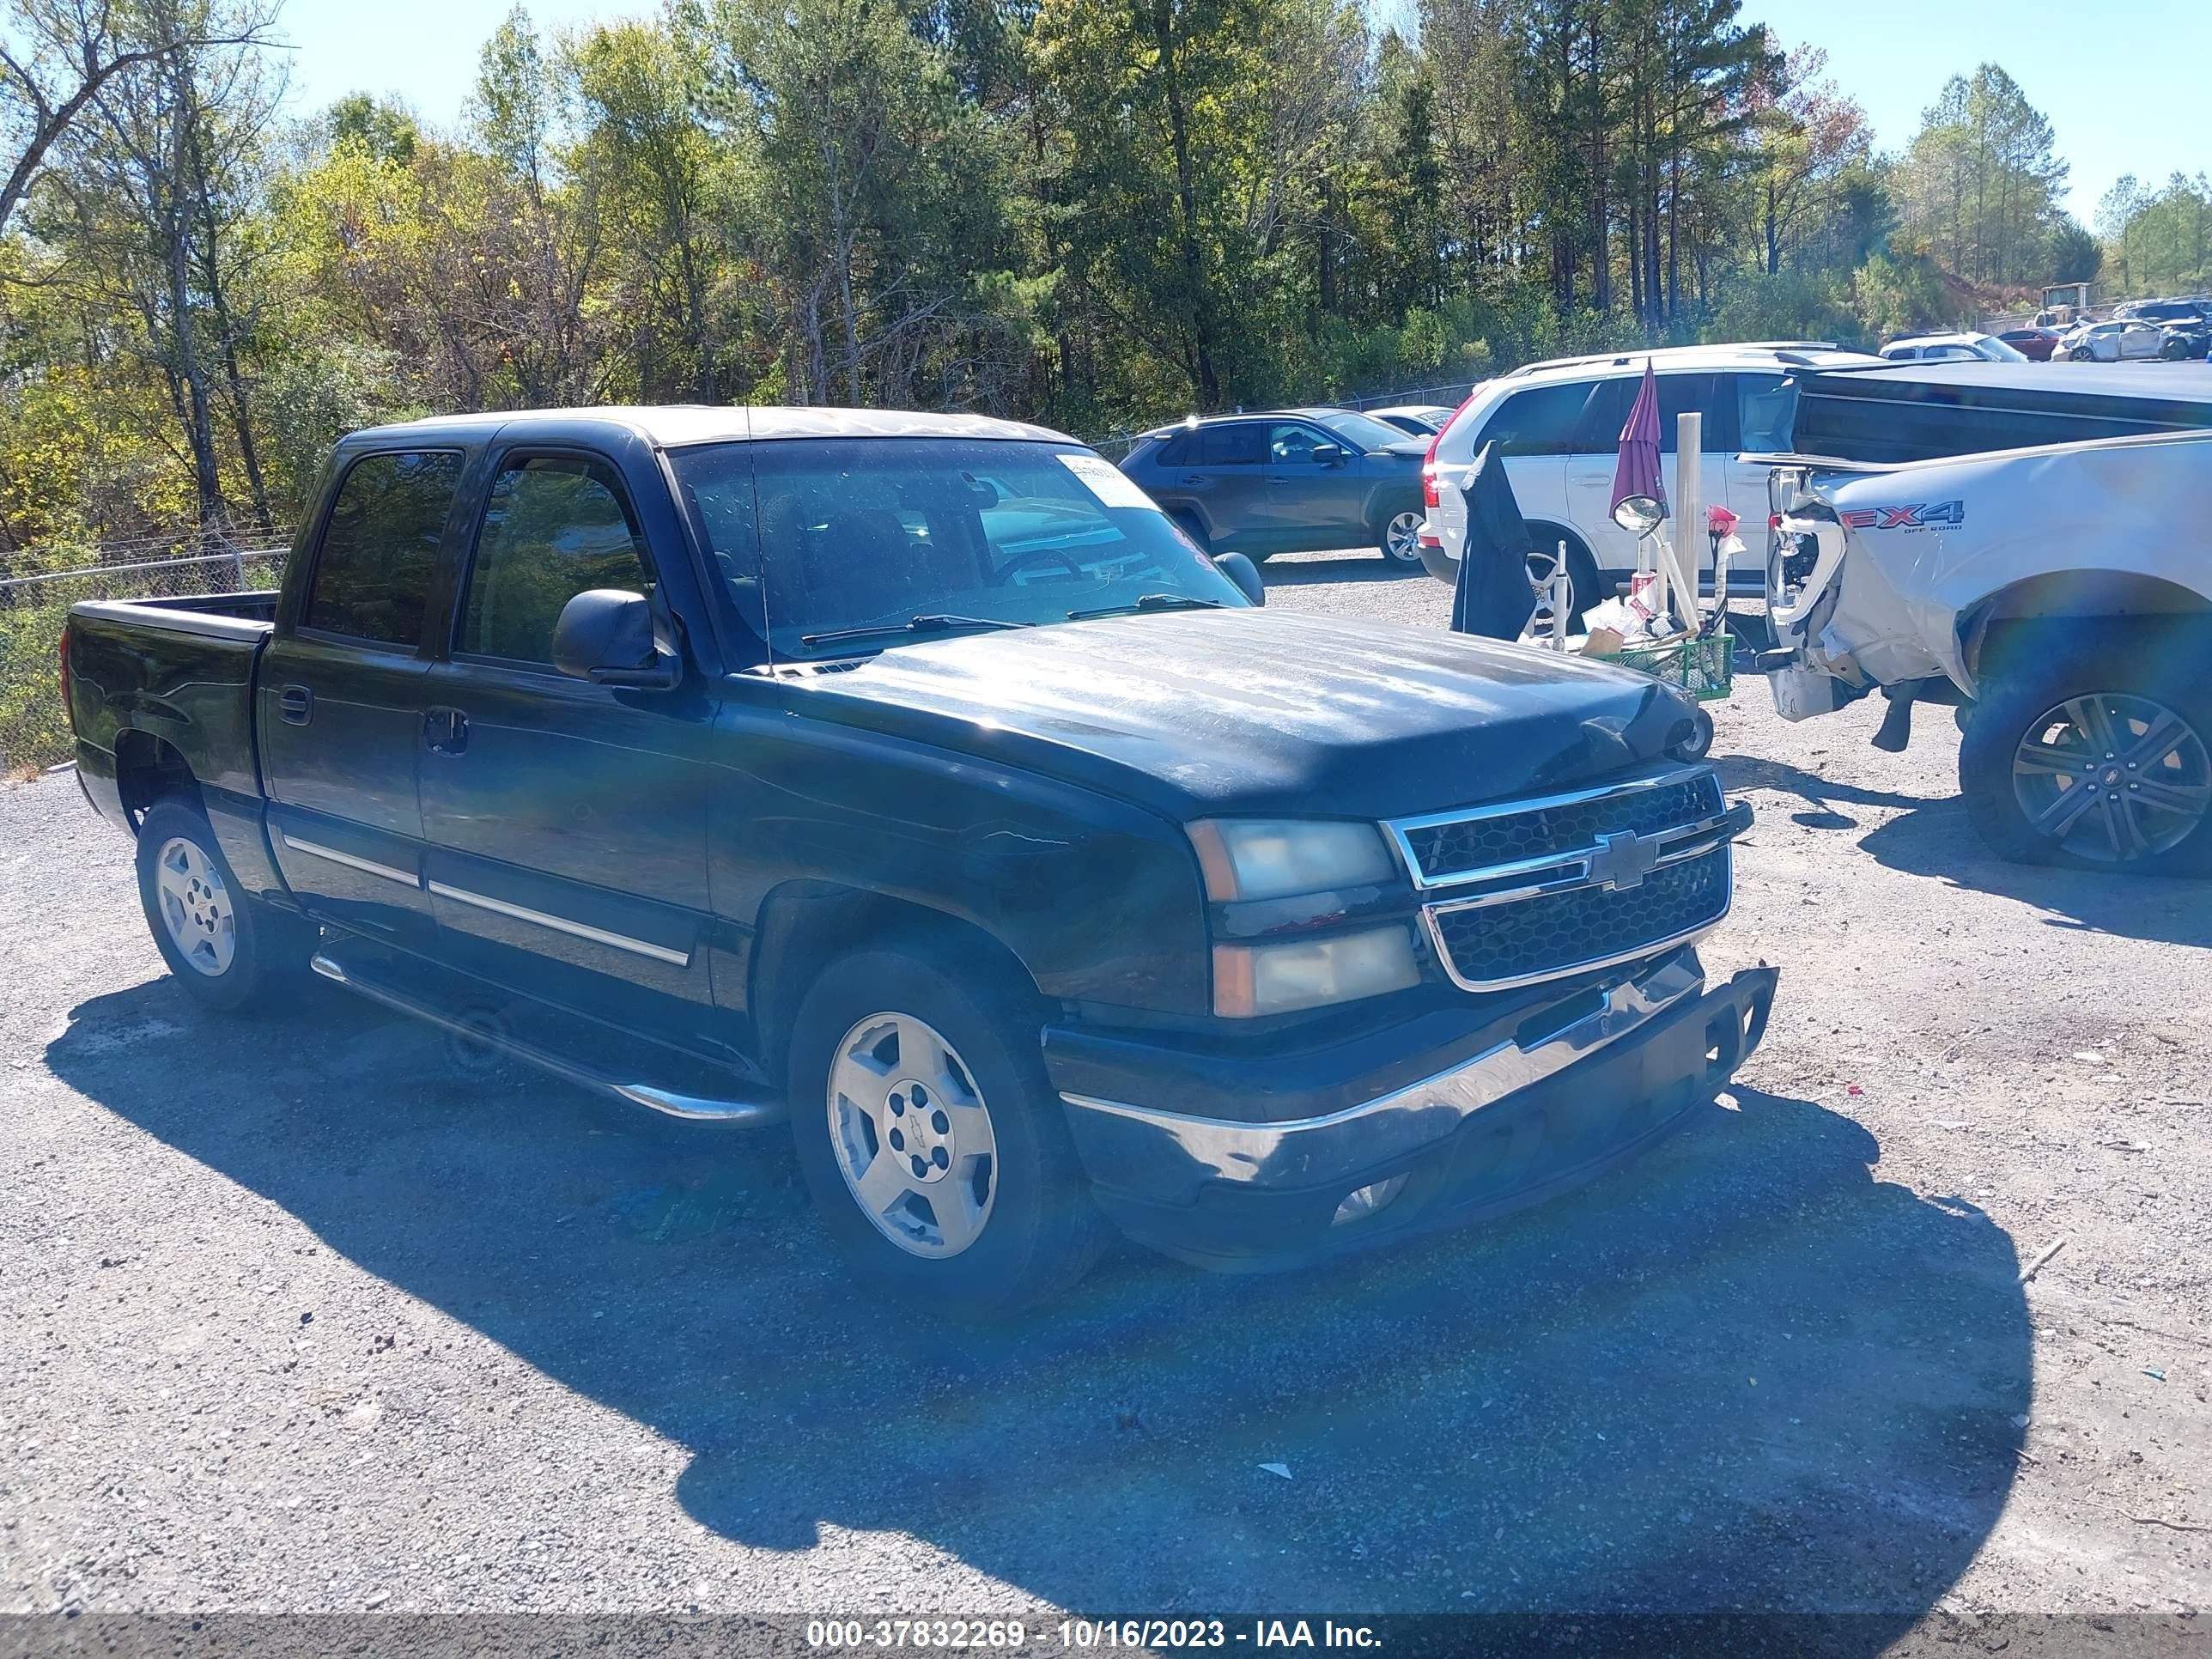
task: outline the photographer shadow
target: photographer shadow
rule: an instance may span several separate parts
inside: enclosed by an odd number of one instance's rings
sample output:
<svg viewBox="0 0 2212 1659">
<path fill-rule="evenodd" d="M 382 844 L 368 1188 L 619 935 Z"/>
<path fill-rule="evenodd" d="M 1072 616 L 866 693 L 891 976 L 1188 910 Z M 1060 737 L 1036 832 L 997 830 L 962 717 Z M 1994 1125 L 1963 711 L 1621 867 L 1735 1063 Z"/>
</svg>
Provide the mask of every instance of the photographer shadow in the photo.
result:
<svg viewBox="0 0 2212 1659">
<path fill-rule="evenodd" d="M 1880 1149 L 1863 1126 L 1814 1103 L 1739 1088 L 1650 1152 L 1583 1190 L 1503 1222 L 1293 1276 L 1219 1279 L 1123 1251 L 1055 1305 L 988 1327 L 853 1289 L 808 1210 L 784 1139 L 636 1115 L 523 1072 L 457 1066 L 442 1039 L 325 992 L 301 1018 L 226 1028 L 220 1077 L 194 1063 L 210 1028 L 159 980 L 83 1004 L 46 1051 L 52 1070 L 84 1096 L 288 1211 L 361 1268 L 472 1326 L 558 1382 L 690 1449 L 675 1494 L 689 1516 L 739 1546 L 804 1553 L 837 1530 L 907 1534 L 1027 1598 L 1079 1613 L 1294 1608 L 1370 1612 L 1856 1610 L 1869 1654 L 1922 1616 L 1975 1557 L 2010 1490 L 2030 1388 L 2030 1331 L 2011 1241 L 1976 1208 L 1873 1178 Z M 948 1611 L 927 1581 L 884 1585 L 871 1613 Z"/>
</svg>

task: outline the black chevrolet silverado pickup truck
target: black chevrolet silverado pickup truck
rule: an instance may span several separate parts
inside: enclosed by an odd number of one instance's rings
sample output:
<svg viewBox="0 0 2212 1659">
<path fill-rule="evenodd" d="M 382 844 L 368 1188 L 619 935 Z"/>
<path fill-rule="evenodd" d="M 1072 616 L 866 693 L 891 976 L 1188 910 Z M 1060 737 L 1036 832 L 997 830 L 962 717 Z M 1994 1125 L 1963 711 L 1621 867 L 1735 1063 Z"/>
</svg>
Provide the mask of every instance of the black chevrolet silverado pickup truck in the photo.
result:
<svg viewBox="0 0 2212 1659">
<path fill-rule="evenodd" d="M 81 784 L 95 808 L 131 833 L 152 936 L 179 982 L 214 1009 L 252 1006 L 313 970 L 376 1000 L 637 1105 L 739 1127 L 787 1121 L 823 1219 L 860 1270 L 965 1307 L 1012 1305 L 1069 1283 L 1097 1255 L 1109 1224 L 1184 1259 L 1222 1267 L 1294 1263 L 1531 1200 L 1650 1142 L 1727 1079 L 1763 1031 L 1776 975 L 1759 968 L 1709 990 L 1693 945 L 1729 908 L 1732 839 L 1749 820 L 1700 762 L 1711 728 L 1694 707 L 1648 678 L 1468 637 L 1264 611 L 1249 565 L 1200 554 L 1133 483 L 1091 451 L 1048 430 L 976 417 L 700 407 L 450 417 L 356 433 L 337 446 L 278 593 L 76 606 L 63 647 Z"/>
</svg>

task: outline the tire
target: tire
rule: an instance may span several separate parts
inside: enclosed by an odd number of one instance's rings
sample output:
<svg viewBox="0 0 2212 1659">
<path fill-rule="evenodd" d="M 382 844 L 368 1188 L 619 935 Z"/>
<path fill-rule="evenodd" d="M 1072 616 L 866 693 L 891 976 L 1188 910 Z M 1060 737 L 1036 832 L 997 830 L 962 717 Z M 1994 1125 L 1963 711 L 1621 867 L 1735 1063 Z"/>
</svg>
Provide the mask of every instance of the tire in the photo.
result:
<svg viewBox="0 0 2212 1659">
<path fill-rule="evenodd" d="M 1376 546 L 1387 562 L 1405 568 L 1422 568 L 1418 538 L 1425 521 L 1425 513 L 1417 507 L 1401 509 L 1383 520 L 1378 527 Z"/>
<path fill-rule="evenodd" d="M 1542 564 L 1547 568 L 1554 549 L 1563 540 L 1566 546 L 1566 567 L 1570 586 L 1569 627 L 1581 629 L 1587 610 L 1607 598 L 1592 555 L 1579 537 L 1556 526 L 1538 522 L 1528 525 L 1531 538 L 1535 542 Z M 1537 560 L 1531 561 L 1532 576 L 1538 574 Z"/>
<path fill-rule="evenodd" d="M 221 1012 L 242 1012 L 280 1006 L 301 983 L 315 933 L 306 921 L 246 894 L 231 871 L 202 812 L 192 804 L 174 796 L 160 800 L 146 812 L 139 825 L 136 864 L 142 902 L 154 941 L 174 978 L 202 1006 Z"/>
<path fill-rule="evenodd" d="M 2087 348 L 2078 347 L 2070 350 L 2068 356 L 2070 362 L 2094 362 L 2094 353 Z"/>
<path fill-rule="evenodd" d="M 2212 873 L 2212 693 L 2161 653 L 2108 651 L 2058 654 L 1985 685 L 1962 735 L 1959 768 L 1969 817 L 1982 838 L 2000 855 L 2020 861 L 2148 874 Z"/>
<path fill-rule="evenodd" d="M 795 1019 L 790 1048 L 788 1095 L 798 1162 L 824 1224 L 851 1267 L 875 1287 L 962 1316 L 999 1315 L 1048 1298 L 1071 1285 L 1096 1261 L 1108 1238 L 1041 1057 L 1037 1036 L 1045 1013 L 1016 970 L 988 959 L 979 975 L 975 953 L 918 940 L 861 949 L 833 961 L 810 988 Z"/>
</svg>

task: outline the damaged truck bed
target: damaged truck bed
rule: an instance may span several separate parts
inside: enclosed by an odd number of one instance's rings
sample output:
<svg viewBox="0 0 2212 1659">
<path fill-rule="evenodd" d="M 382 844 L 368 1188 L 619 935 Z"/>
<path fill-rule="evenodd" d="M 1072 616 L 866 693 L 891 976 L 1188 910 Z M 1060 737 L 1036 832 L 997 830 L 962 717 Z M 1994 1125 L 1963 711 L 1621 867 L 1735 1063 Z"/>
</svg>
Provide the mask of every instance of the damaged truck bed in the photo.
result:
<svg viewBox="0 0 2212 1659">
<path fill-rule="evenodd" d="M 1882 688 L 1893 705 L 1877 743 L 1903 748 L 1916 701 L 1955 704 L 1963 730 L 1960 783 L 1975 826 L 1999 853 L 2021 860 L 2160 872 L 2202 872 L 2212 866 L 2212 532 L 2204 497 L 2212 481 L 2212 431 L 2173 431 L 1884 465 L 1805 455 L 1774 457 L 1767 598 L 1776 645 L 1758 659 L 1785 719 L 1808 720 Z"/>
</svg>

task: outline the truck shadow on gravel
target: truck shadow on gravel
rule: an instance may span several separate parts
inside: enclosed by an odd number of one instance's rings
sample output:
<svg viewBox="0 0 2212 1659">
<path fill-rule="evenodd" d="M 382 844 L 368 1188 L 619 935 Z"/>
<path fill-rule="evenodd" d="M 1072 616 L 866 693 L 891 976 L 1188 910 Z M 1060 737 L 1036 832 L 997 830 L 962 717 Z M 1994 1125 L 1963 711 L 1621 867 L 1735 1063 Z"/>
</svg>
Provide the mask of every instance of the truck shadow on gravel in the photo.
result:
<svg viewBox="0 0 2212 1659">
<path fill-rule="evenodd" d="M 1741 756 L 1717 757 L 1726 791 L 1765 788 L 1797 795 L 1815 810 L 1792 815 L 1792 822 L 1811 828 L 1856 830 L 1858 821 L 1833 809 L 1838 804 L 1906 809 L 1856 840 L 1856 845 L 1888 868 L 2014 899 L 2049 913 L 2041 920 L 2048 927 L 2205 948 L 2212 946 L 2212 886 L 2201 879 L 2142 877 L 2017 864 L 1989 854 L 1967 818 L 1964 803 L 1955 793 L 1935 799 L 1870 789 L 1823 777 L 1786 763 Z"/>
<path fill-rule="evenodd" d="M 82 1094 L 300 1218 L 332 1251 L 496 1341 L 562 1384 L 690 1449 L 676 1495 L 691 1518 L 744 1546 L 804 1552 L 831 1528 L 910 1534 L 1024 1595 L 1075 1610 L 1860 1610 L 1847 1645 L 1876 1652 L 1953 1584 L 1995 1523 L 2014 1478 L 2031 1384 L 2030 1329 L 2012 1241 L 1975 1207 L 1876 1179 L 1877 1142 L 1860 1124 L 1810 1102 L 1740 1089 L 1645 1157 L 1574 1195 L 1503 1222 L 1302 1276 L 1223 1279 L 1125 1251 L 1055 1307 L 983 1329 L 851 1291 L 825 1255 L 783 1139 L 635 1115 L 520 1071 L 459 1067 L 441 1038 L 322 991 L 293 1018 L 217 1026 L 159 980 L 79 1006 L 46 1059 Z M 489 1432 L 465 1376 L 333 1318 L 319 1324 L 329 1368 L 440 1444 Z M 898 1583 L 848 1567 L 833 1580 L 878 1598 L 850 1612 L 954 1611 L 928 1575 Z M 793 1607 L 833 1571 L 818 1557 L 793 1566 Z M 240 1389 L 302 1387 L 252 1373 Z"/>
</svg>

